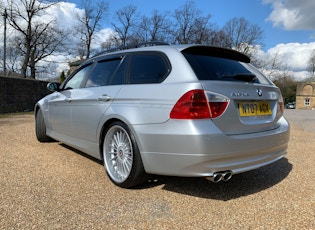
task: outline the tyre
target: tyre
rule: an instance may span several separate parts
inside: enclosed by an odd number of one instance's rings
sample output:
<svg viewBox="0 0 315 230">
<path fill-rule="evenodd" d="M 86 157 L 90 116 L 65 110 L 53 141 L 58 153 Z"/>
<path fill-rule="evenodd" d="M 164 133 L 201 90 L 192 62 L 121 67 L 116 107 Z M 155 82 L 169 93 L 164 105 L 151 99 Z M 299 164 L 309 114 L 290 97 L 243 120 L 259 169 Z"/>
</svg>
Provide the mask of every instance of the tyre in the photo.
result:
<svg viewBox="0 0 315 230">
<path fill-rule="evenodd" d="M 139 150 L 135 139 L 128 128 L 124 123 L 118 121 L 111 124 L 108 128 L 105 135 L 103 145 L 103 152 L 104 166 L 108 176 L 113 183 L 118 186 L 124 188 L 130 188 L 145 182 L 148 178 L 148 175 L 145 173 Z"/>
<path fill-rule="evenodd" d="M 35 129 L 37 140 L 41 142 L 51 142 L 52 140 L 51 138 L 46 135 L 46 125 L 44 121 L 43 115 L 41 110 L 39 109 L 36 114 L 35 121 Z"/>
</svg>

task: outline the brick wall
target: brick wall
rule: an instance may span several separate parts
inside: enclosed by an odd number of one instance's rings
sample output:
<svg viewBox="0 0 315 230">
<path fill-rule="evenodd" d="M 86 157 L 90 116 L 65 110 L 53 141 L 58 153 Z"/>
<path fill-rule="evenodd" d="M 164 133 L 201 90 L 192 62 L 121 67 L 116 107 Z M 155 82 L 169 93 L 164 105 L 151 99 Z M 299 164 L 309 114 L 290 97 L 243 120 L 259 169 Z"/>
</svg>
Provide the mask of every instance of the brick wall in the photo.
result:
<svg viewBox="0 0 315 230">
<path fill-rule="evenodd" d="M 35 103 L 40 99 L 50 93 L 47 89 L 46 86 L 48 82 L 34 80 L 30 79 L 26 79 L 6 77 L 0 77 L 0 113 L 7 113 L 27 111 L 33 111 Z"/>
</svg>

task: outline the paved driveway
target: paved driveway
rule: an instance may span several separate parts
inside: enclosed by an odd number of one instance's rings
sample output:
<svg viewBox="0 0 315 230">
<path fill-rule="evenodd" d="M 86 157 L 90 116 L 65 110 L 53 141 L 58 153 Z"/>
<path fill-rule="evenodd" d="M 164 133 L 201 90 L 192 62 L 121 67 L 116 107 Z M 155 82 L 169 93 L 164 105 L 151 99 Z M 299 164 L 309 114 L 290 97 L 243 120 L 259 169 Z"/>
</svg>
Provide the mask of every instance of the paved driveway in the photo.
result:
<svg viewBox="0 0 315 230">
<path fill-rule="evenodd" d="M 116 187 L 109 181 L 101 164 L 83 154 L 57 142 L 44 144 L 37 142 L 34 133 L 34 120 L 32 114 L 23 114 L 4 116 L 0 115 L 0 229 L 315 229 L 315 187 L 314 183 L 315 147 L 315 122 L 314 117 L 315 111 L 286 110 L 286 115 L 292 125 L 290 142 L 287 157 L 273 164 L 251 172 L 236 175 L 228 182 L 215 184 L 202 178 L 156 177 L 156 180 L 136 189 L 127 190 Z"/>
</svg>

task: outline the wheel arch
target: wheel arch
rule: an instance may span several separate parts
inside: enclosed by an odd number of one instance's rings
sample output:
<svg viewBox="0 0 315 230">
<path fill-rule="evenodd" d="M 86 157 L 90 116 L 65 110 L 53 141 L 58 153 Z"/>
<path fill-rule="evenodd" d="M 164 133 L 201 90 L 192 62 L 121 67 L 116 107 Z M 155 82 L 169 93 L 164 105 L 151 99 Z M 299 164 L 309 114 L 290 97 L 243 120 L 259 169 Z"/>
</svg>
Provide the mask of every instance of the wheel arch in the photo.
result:
<svg viewBox="0 0 315 230">
<path fill-rule="evenodd" d="M 142 159 L 141 148 L 141 144 L 138 138 L 137 134 L 130 123 L 125 121 L 124 119 L 116 118 L 118 117 L 114 117 L 105 121 L 105 122 L 101 127 L 99 134 L 99 141 L 98 139 L 99 147 L 99 153 L 102 160 L 104 160 L 103 157 L 103 144 L 105 135 L 108 128 L 111 123 L 118 121 L 116 122 L 121 122 L 125 124 L 129 129 L 129 130 L 135 139 L 135 140 L 137 143 L 138 148 L 140 152 L 141 157 Z"/>
<path fill-rule="evenodd" d="M 43 114 L 44 121 L 47 127 L 49 127 L 48 124 L 49 126 L 47 119 L 48 118 L 44 115 L 45 111 L 44 108 L 42 108 L 41 104 L 37 103 L 36 103 L 34 107 L 34 117 L 36 118 L 38 111 L 41 110 Z"/>
<path fill-rule="evenodd" d="M 34 109 L 34 114 L 36 117 L 37 112 L 41 109 L 39 105 L 40 104 L 35 104 Z"/>
</svg>

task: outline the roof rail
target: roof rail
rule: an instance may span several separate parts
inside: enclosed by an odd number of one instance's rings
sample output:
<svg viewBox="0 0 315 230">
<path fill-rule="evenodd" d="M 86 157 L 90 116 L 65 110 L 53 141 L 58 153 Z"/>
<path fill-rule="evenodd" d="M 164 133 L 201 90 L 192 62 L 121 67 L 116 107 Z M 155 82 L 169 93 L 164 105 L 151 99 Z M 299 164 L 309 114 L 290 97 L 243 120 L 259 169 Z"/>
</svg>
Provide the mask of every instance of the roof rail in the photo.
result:
<svg viewBox="0 0 315 230">
<path fill-rule="evenodd" d="M 146 47 L 151 46 L 155 46 L 170 45 L 169 43 L 156 41 L 151 41 L 153 42 L 146 42 L 134 44 L 125 45 L 112 48 L 108 49 L 105 50 L 93 56 L 94 57 L 95 57 L 99 56 L 103 54 L 117 51 L 130 49 L 135 48 Z"/>
<path fill-rule="evenodd" d="M 155 41 L 150 41 L 152 42 L 146 42 L 140 43 L 133 45 L 135 46 L 134 48 L 144 47 L 153 46 L 169 45 L 168 46 L 171 44 L 165 42 Z"/>
</svg>

